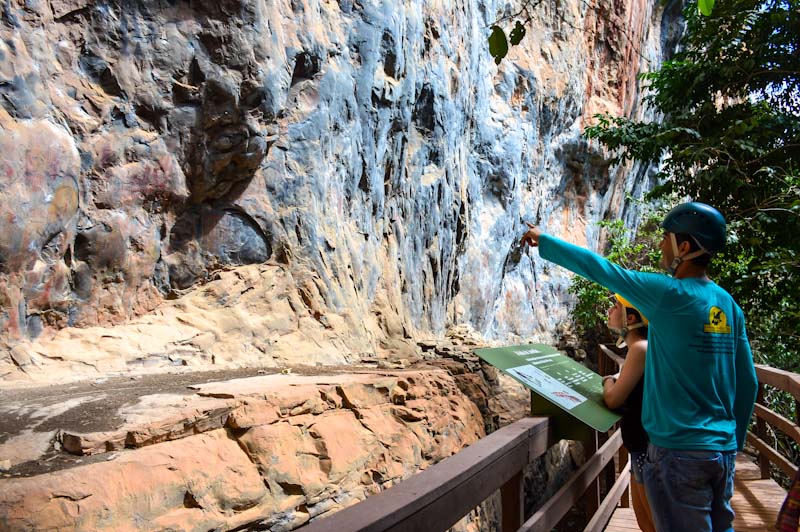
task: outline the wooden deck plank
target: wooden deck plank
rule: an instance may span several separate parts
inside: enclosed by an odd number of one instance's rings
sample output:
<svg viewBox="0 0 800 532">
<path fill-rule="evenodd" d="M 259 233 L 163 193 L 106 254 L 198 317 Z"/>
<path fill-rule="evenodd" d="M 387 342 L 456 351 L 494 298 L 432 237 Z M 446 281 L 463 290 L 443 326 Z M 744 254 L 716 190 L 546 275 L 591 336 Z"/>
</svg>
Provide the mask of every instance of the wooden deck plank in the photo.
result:
<svg viewBox="0 0 800 532">
<path fill-rule="evenodd" d="M 777 519 L 777 514 L 787 493 L 773 479 L 760 479 L 760 468 L 749 455 L 738 453 L 736 467 L 736 476 L 734 482 L 734 495 L 732 499 L 732 504 L 735 513 L 734 528 L 737 532 L 760 531 L 760 532 L 772 530 Z M 625 532 L 640 531 L 632 508 L 617 508 L 614 513 L 606 528 L 606 532 Z"/>
</svg>

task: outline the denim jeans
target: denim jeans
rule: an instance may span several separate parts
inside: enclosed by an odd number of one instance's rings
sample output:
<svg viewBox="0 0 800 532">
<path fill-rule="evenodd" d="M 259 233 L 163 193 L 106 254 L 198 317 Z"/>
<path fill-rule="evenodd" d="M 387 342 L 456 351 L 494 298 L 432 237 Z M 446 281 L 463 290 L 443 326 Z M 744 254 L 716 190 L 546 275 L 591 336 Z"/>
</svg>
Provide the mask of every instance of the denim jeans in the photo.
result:
<svg viewBox="0 0 800 532">
<path fill-rule="evenodd" d="M 657 532 L 731 532 L 734 515 L 730 502 L 733 492 L 736 451 L 678 450 L 662 448 L 649 443 L 646 459 L 643 468 L 643 478 Z"/>
</svg>

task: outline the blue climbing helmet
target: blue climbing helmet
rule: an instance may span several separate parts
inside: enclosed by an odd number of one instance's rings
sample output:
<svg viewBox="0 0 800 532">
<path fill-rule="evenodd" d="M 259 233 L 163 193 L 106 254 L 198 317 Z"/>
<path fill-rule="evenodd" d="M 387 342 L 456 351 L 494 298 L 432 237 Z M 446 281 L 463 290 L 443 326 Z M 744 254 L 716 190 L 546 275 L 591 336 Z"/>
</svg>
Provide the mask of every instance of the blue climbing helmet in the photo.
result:
<svg viewBox="0 0 800 532">
<path fill-rule="evenodd" d="M 665 230 L 672 233 L 681 233 L 690 235 L 705 252 L 712 255 L 724 247 L 726 240 L 726 221 L 720 212 L 712 206 L 698 202 L 690 202 L 675 206 L 666 216 L 660 226 Z"/>
</svg>

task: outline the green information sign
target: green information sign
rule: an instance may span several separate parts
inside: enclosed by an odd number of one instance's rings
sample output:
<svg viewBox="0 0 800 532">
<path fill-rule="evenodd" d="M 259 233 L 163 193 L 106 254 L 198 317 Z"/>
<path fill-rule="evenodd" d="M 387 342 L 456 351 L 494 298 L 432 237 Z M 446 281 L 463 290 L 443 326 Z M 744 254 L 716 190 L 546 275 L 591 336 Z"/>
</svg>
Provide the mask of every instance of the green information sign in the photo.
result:
<svg viewBox="0 0 800 532">
<path fill-rule="evenodd" d="M 597 431 L 606 432 L 621 416 L 605 407 L 602 397 L 602 377 L 550 346 L 541 344 L 530 344 L 499 348 L 487 348 L 475 350 L 475 354 L 487 362 L 501 370 L 549 402 Z M 538 409 L 540 414 L 550 413 L 546 409 Z"/>
</svg>

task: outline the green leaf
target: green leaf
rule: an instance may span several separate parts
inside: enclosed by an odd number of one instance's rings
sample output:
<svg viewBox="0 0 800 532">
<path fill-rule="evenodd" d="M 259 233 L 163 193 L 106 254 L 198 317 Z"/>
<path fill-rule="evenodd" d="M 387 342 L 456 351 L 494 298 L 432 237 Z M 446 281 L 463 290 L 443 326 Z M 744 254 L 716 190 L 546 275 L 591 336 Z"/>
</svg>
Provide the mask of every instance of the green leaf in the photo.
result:
<svg viewBox="0 0 800 532">
<path fill-rule="evenodd" d="M 705 16 L 710 16 L 713 10 L 714 4 L 714 0 L 698 0 L 698 8 L 701 14 Z"/>
<path fill-rule="evenodd" d="M 510 41 L 512 45 L 518 45 L 524 37 L 526 33 L 526 29 L 520 21 L 516 21 L 515 25 L 513 29 L 510 34 Z"/>
<path fill-rule="evenodd" d="M 496 26 L 492 26 L 492 32 L 488 39 L 489 45 L 489 52 L 495 58 L 495 63 L 499 65 L 501 61 L 508 53 L 508 42 L 504 31 L 500 27 L 495 25 Z"/>
</svg>

